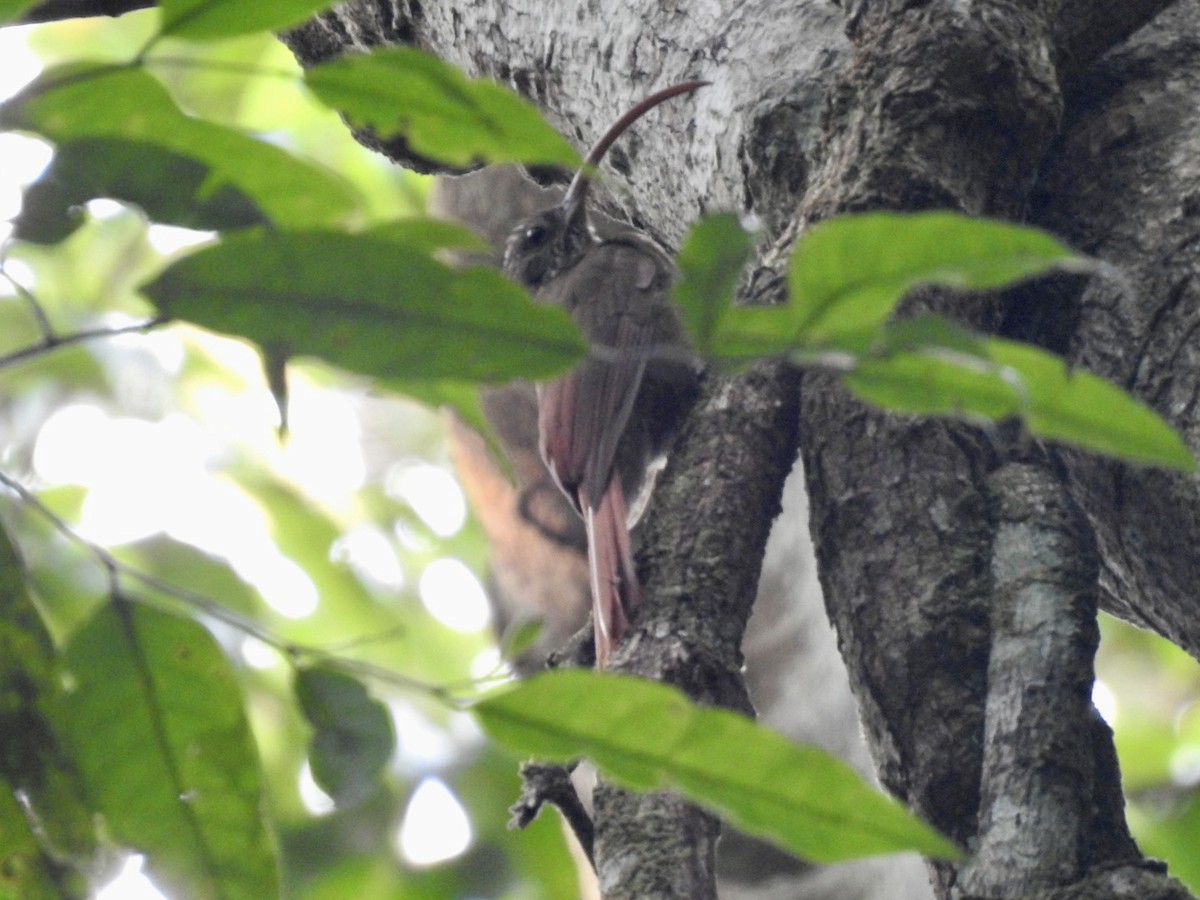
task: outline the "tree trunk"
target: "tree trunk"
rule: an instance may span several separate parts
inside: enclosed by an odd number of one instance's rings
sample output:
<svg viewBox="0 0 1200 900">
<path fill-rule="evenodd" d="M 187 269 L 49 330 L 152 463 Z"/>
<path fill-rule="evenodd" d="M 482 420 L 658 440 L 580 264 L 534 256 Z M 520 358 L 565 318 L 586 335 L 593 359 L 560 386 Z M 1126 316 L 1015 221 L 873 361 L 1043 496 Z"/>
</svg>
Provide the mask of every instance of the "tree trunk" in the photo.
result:
<svg viewBox="0 0 1200 900">
<path fill-rule="evenodd" d="M 581 148 L 649 90 L 695 75 L 714 82 L 686 104 L 666 105 L 609 155 L 607 208 L 674 246 L 692 221 L 707 211 L 752 208 L 768 233 L 742 298 L 750 303 L 779 300 L 787 251 L 811 221 L 851 210 L 942 208 L 1043 223 L 1114 267 L 1106 278 L 1050 281 L 998 298 L 919 292 L 905 308 L 942 311 L 974 326 L 1038 342 L 1127 387 L 1177 425 L 1198 450 L 1198 229 L 1200 2 L 1152 0 L 846 0 L 841 4 L 652 4 L 634 16 L 619 2 L 545 4 L 524 0 L 491 6 L 408 3 L 348 3 L 288 36 L 306 63 L 377 43 L 413 43 L 530 96 Z M 830 377 L 767 363 L 739 376 L 712 375 L 647 514 L 639 560 L 648 600 L 614 666 L 676 683 L 703 702 L 747 709 L 740 646 L 771 522 L 797 447 L 804 458 L 820 579 L 883 784 L 974 854 L 969 861 L 932 867 L 940 897 L 1189 896 L 1143 859 L 1126 832 L 1110 733 L 1090 707 L 1096 604 L 1154 629 L 1200 656 L 1200 620 L 1192 588 L 1200 579 L 1200 501 L 1195 480 L 1030 443 L 1011 431 L 881 414 L 853 399 Z M 665 795 L 629 795 L 606 785 L 597 801 L 597 863 L 608 897 L 711 897 L 715 822 Z M 429 168 L 398 142 L 381 148 L 402 163 Z"/>
</svg>

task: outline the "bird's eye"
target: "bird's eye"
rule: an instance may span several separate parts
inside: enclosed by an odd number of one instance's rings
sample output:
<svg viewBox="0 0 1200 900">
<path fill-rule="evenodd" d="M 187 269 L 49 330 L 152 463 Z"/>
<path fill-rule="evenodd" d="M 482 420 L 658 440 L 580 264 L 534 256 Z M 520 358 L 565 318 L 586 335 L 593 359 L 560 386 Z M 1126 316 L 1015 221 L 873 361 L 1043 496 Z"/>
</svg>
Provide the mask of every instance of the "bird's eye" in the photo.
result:
<svg viewBox="0 0 1200 900">
<path fill-rule="evenodd" d="M 524 242 L 526 247 L 533 248 L 540 246 L 545 242 L 548 233 L 546 228 L 541 225 L 531 225 L 524 231 Z"/>
</svg>

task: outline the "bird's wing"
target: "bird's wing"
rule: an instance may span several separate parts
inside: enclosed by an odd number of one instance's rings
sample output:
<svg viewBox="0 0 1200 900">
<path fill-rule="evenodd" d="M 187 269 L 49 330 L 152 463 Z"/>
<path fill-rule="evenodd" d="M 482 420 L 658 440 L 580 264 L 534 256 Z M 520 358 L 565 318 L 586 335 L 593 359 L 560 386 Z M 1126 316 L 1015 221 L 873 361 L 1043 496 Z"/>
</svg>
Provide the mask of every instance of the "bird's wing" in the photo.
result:
<svg viewBox="0 0 1200 900">
<path fill-rule="evenodd" d="M 575 267 L 542 288 L 538 297 L 566 308 L 580 326 L 592 349 L 587 359 L 566 375 L 540 386 L 539 415 L 543 457 L 564 490 L 579 506 L 579 488 L 584 487 L 593 506 L 599 503 L 612 476 L 618 446 L 624 434 L 646 369 L 648 351 L 659 337 L 658 311 L 650 295 L 668 289 L 671 270 L 667 258 L 634 242 L 612 241 L 594 246 Z"/>
</svg>

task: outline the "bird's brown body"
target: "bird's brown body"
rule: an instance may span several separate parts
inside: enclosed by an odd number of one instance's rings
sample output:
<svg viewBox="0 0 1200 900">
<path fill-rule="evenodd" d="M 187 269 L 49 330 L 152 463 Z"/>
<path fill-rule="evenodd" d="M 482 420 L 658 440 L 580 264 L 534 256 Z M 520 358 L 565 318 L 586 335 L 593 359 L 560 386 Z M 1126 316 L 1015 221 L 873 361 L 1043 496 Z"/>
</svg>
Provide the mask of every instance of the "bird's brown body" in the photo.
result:
<svg viewBox="0 0 1200 900">
<path fill-rule="evenodd" d="M 631 230 L 601 240 L 589 229 L 583 204 L 587 181 L 579 176 L 561 205 L 522 222 L 511 235 L 505 255 L 505 272 L 531 289 L 537 299 L 567 309 L 580 327 L 590 347 L 589 357 L 564 376 L 538 386 L 540 450 L 549 470 L 582 517 L 587 529 L 598 665 L 602 666 L 628 626 L 628 613 L 641 598 L 630 546 L 629 529 L 640 514 L 660 460 L 667 449 L 695 393 L 700 364 L 688 346 L 669 292 L 676 271 L 670 258 L 651 240 Z M 617 135 L 638 115 L 667 98 L 701 86 L 693 81 L 654 95 L 621 120 L 588 155 L 593 166 Z"/>
</svg>

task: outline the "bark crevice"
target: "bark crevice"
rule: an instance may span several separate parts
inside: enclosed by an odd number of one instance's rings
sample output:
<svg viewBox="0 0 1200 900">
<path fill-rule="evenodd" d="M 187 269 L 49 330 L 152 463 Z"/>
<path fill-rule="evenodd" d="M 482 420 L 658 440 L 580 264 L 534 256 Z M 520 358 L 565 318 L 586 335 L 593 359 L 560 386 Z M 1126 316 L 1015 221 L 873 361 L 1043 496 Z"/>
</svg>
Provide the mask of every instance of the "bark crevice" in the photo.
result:
<svg viewBox="0 0 1200 900">
<path fill-rule="evenodd" d="M 1032 286 L 1018 297 L 968 298 L 926 291 L 907 306 L 946 313 L 976 328 L 1020 327 L 1024 338 L 1069 350 L 1072 361 L 1135 389 L 1200 445 L 1195 409 L 1200 361 L 1189 311 L 1200 309 L 1195 190 L 1200 139 L 1178 111 L 1199 94 L 1196 1 L 1127 3 L 863 0 L 845 4 L 850 28 L 824 3 L 789 8 L 755 2 L 671 18 L 655 7 L 632 35 L 619 27 L 597 37 L 593 10 L 566 4 L 526 31 L 529 4 L 514 2 L 502 31 L 482 9 L 473 28 L 462 9 L 428 7 L 413 40 L 478 73 L 500 75 L 539 100 L 553 122 L 583 145 L 618 111 L 655 87 L 688 75 L 719 76 L 691 110 L 660 121 L 609 176 L 611 208 L 674 244 L 699 211 L 752 205 L 768 225 L 767 244 L 743 300 L 778 295 L 789 247 L 809 223 L 854 210 L 947 208 L 1042 223 L 1118 267 L 1125 278 L 1070 286 L 1072 314 L 1058 316 L 1061 295 Z M 990 783 L 999 763 L 986 755 L 997 589 L 993 567 L 998 531 L 992 476 L 1011 456 L 1004 435 L 952 422 L 924 422 L 867 410 L 828 376 L 811 372 L 799 384 L 800 431 L 821 580 L 883 782 L 929 820 L 965 844 L 987 835 L 1005 785 Z M 638 560 L 651 590 L 620 665 L 684 685 L 702 701 L 743 707 L 736 647 L 756 578 L 767 521 L 775 511 L 797 428 L 795 373 L 763 366 L 755 375 L 712 379 L 651 509 Z M 1200 620 L 1190 591 L 1200 579 L 1200 556 L 1177 547 L 1200 547 L 1200 505 L 1194 478 L 1125 466 L 1080 453 L 1043 447 L 1036 457 L 1084 514 L 1098 549 L 1102 604 L 1200 653 Z M 1092 802 L 1105 813 L 1075 818 L 1096 849 L 1075 859 L 1076 886 L 1047 888 L 1045 896 L 1122 896 L 1135 881 L 1145 896 L 1177 896 L 1153 866 L 1099 867 L 1129 851 L 1108 729 L 1094 719 L 1076 735 L 1079 778 L 1093 782 Z M 696 839 L 697 859 L 709 860 L 712 821 L 678 817 L 675 834 Z M 601 788 L 613 824 L 637 818 L 640 801 Z M 629 845 L 609 843 L 616 873 L 606 884 L 619 897 L 631 862 Z M 957 868 L 939 863 L 933 874 L 942 897 L 956 891 Z M 1087 613 L 1066 603 L 1079 642 Z M 1017 314 L 1016 302 L 1043 307 L 1032 318 Z M 1093 66 L 1094 59 L 1136 31 L 1134 38 Z M 743 403 L 760 419 L 730 411 Z M 681 812 L 667 803 L 661 823 Z"/>
</svg>

